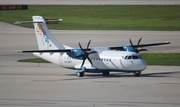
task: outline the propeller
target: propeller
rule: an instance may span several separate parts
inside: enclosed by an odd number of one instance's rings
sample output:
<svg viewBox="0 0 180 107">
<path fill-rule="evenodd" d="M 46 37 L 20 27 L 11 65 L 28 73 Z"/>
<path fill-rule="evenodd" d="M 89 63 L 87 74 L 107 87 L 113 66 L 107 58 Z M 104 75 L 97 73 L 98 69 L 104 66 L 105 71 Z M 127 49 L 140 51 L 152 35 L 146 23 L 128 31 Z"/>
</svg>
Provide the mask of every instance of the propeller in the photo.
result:
<svg viewBox="0 0 180 107">
<path fill-rule="evenodd" d="M 134 50 L 134 52 L 139 53 L 141 51 L 149 51 L 146 49 L 138 49 L 140 43 L 142 39 L 142 36 L 138 41 L 137 46 L 135 47 L 132 42 L 130 38 L 129 39 L 130 43 Z"/>
<path fill-rule="evenodd" d="M 91 64 L 93 67 L 93 64 L 90 58 L 89 57 L 90 54 L 97 53 L 96 51 L 87 52 L 87 51 L 89 48 L 89 46 L 91 42 L 91 40 L 90 40 L 87 45 L 87 49 L 85 50 L 83 49 L 79 41 L 78 43 L 80 48 L 83 52 L 84 53 L 76 57 L 82 57 L 83 59 L 83 61 L 81 67 L 82 68 L 84 64 L 86 59 L 88 59 L 88 60 Z"/>
</svg>

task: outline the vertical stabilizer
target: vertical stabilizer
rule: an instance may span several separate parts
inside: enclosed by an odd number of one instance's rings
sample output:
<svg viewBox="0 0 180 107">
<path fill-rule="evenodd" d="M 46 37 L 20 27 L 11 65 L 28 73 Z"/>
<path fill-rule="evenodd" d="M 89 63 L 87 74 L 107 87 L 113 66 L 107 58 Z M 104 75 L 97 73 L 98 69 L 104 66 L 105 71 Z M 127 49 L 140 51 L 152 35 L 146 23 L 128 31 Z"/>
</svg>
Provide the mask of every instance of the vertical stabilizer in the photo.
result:
<svg viewBox="0 0 180 107">
<path fill-rule="evenodd" d="M 47 27 L 45 19 L 41 16 L 32 16 L 33 22 L 35 22 L 37 23 L 34 23 L 34 27 L 37 40 L 39 50 L 48 50 L 52 49 L 50 50 L 55 49 L 65 49 L 64 45 L 58 42 L 49 31 Z"/>
</svg>

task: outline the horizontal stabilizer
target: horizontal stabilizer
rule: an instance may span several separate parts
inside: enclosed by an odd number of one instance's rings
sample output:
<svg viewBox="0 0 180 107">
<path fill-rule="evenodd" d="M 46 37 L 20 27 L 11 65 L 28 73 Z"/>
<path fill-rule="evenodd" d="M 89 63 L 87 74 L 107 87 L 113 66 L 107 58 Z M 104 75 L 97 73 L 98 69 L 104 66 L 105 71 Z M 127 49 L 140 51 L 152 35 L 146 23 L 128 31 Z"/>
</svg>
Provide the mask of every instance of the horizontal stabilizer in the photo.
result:
<svg viewBox="0 0 180 107">
<path fill-rule="evenodd" d="M 41 21 L 18 21 L 13 24 L 24 24 L 37 23 L 44 23 Z M 62 22 L 62 19 L 55 20 L 51 20 L 47 19 L 46 21 L 45 19 L 46 23 L 52 23 L 52 24 L 56 22 L 59 23 L 57 22 Z"/>
</svg>

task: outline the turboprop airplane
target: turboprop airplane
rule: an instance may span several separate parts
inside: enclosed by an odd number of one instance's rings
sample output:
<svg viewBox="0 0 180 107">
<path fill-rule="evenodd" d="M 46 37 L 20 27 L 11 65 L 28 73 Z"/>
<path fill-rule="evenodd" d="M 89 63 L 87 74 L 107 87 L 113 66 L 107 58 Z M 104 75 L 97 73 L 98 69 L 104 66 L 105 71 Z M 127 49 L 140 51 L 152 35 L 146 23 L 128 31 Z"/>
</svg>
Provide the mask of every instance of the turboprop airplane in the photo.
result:
<svg viewBox="0 0 180 107">
<path fill-rule="evenodd" d="M 33 21 L 16 22 L 15 24 L 20 24 L 33 23 L 37 40 L 39 50 L 20 50 L 17 52 L 28 53 L 33 53 L 34 55 L 46 60 L 50 62 L 61 66 L 65 68 L 78 70 L 74 73 L 79 77 L 83 77 L 85 73 L 85 72 L 94 73 L 101 73 L 105 76 L 109 75 L 110 72 L 128 72 L 132 73 L 136 76 L 140 76 L 141 72 L 141 71 L 145 70 L 147 66 L 146 62 L 142 59 L 138 53 L 141 51 L 147 51 L 147 49 L 143 49 L 143 47 L 153 46 L 160 45 L 170 44 L 170 42 L 153 43 L 149 44 L 140 44 L 142 38 L 140 38 L 137 44 L 138 45 L 134 45 L 131 40 L 132 39 L 129 39 L 130 43 L 131 44 L 126 46 L 108 47 L 99 47 L 89 48 L 91 41 L 91 39 L 88 43 L 86 48 L 83 48 L 80 43 L 78 43 L 80 48 L 73 48 L 69 46 L 63 44 L 57 41 L 48 29 L 46 23 L 51 22 L 60 22 L 63 20 L 47 20 L 45 19 L 41 16 L 32 16 Z"/>
</svg>

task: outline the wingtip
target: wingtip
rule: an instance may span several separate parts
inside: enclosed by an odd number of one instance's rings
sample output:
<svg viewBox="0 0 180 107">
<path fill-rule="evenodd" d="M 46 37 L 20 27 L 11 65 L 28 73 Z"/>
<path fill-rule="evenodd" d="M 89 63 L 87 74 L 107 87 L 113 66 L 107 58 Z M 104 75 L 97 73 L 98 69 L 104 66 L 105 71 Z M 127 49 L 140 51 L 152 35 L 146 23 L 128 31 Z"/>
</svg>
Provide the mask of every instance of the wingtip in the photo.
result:
<svg viewBox="0 0 180 107">
<path fill-rule="evenodd" d="M 61 21 L 62 23 L 63 19 L 58 19 L 60 23 Z"/>
<path fill-rule="evenodd" d="M 170 42 L 169 41 L 165 41 L 165 43 L 170 44 Z"/>
<path fill-rule="evenodd" d="M 21 50 L 14 50 L 13 52 L 19 53 L 23 53 L 23 51 Z"/>
<path fill-rule="evenodd" d="M 22 22 L 18 21 L 13 24 L 22 24 L 20 23 Z"/>
</svg>

